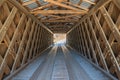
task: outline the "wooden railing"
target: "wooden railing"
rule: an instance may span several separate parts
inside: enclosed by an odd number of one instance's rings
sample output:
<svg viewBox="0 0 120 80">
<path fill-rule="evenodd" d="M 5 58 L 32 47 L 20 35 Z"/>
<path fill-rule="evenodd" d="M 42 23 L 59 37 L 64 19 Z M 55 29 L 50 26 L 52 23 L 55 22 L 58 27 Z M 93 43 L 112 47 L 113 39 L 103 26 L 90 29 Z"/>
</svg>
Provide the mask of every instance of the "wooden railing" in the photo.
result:
<svg viewBox="0 0 120 80">
<path fill-rule="evenodd" d="M 92 9 L 91 10 L 88 14 L 84 16 L 76 26 L 67 33 L 67 44 L 69 45 L 78 51 L 87 58 L 94 63 L 99 66 L 103 69 L 108 73 L 112 74 L 112 75 L 120 80 L 120 1 L 118 0 L 100 0 L 96 6 Z"/>
<path fill-rule="evenodd" d="M 36 57 L 40 55 L 41 52 L 52 44 L 53 38 L 53 33 L 49 30 L 40 22 L 35 17 L 28 13 L 26 9 L 25 9 L 15 0 L 0 0 L 0 80 L 2 80 L 5 78 L 11 76 L 9 75 L 14 75 L 18 70 L 23 69 L 20 67 L 23 67 L 32 60 Z"/>
</svg>

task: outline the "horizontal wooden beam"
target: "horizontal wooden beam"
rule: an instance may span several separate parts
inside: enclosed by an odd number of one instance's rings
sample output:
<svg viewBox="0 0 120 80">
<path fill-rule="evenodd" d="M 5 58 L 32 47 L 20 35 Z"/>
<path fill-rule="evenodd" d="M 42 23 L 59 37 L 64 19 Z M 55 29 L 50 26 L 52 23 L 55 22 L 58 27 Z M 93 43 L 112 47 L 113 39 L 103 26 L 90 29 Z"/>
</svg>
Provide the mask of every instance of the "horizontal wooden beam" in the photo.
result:
<svg viewBox="0 0 120 80">
<path fill-rule="evenodd" d="M 48 16 L 46 17 L 51 17 L 55 19 L 63 19 L 75 17 L 77 18 L 81 18 L 81 15 L 77 14 L 69 15 L 63 16 L 59 16 L 46 14 L 47 15 L 43 14 L 41 14 L 45 16 L 44 17 Z M 38 19 L 43 18 L 39 16 Z"/>
<path fill-rule="evenodd" d="M 41 22 L 78 22 L 78 20 L 41 20 Z"/>
<path fill-rule="evenodd" d="M 33 14 L 86 14 L 87 12 L 88 11 L 79 10 L 81 11 L 68 10 L 41 10 L 37 11 L 31 12 Z"/>
<path fill-rule="evenodd" d="M 41 17 L 49 17 L 58 18 L 62 18 L 60 16 L 54 15 L 50 14 L 52 15 L 46 14 L 42 14 L 43 16 Z M 38 16 L 38 19 L 42 18 L 40 17 L 42 16 Z"/>
<path fill-rule="evenodd" d="M 62 24 L 57 24 L 59 25 L 48 25 L 49 28 L 53 28 L 53 27 L 57 28 L 61 27 L 62 28 L 69 28 L 70 27 L 71 28 L 73 26 L 70 26 Z"/>
</svg>

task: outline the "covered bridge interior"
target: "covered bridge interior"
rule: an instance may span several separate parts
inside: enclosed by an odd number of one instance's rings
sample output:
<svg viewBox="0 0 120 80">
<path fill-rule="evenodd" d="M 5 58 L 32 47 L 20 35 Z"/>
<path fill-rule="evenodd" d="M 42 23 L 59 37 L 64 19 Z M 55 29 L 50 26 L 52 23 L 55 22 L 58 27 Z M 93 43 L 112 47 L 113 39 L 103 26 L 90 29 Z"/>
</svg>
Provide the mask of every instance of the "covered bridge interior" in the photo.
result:
<svg viewBox="0 0 120 80">
<path fill-rule="evenodd" d="M 0 0 L 0 80 L 120 80 L 120 0 Z M 66 34 L 66 43 L 62 45 L 54 45 L 54 40 L 53 35 L 56 33 L 62 33 Z"/>
</svg>

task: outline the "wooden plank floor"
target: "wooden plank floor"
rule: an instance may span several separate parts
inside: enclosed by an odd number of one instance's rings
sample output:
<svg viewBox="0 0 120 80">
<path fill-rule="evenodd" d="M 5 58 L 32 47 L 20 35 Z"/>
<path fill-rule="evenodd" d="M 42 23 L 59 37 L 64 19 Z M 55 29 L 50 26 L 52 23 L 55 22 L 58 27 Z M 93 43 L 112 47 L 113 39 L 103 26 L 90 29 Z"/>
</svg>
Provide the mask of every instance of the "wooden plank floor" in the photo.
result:
<svg viewBox="0 0 120 80">
<path fill-rule="evenodd" d="M 38 58 L 29 65 L 23 70 L 13 77 L 12 80 L 112 80 L 106 76 L 100 71 L 97 69 L 87 61 L 79 55 L 75 51 L 70 48 L 67 47 L 63 45 L 64 46 L 54 46 L 45 51 L 43 55 Z"/>
</svg>

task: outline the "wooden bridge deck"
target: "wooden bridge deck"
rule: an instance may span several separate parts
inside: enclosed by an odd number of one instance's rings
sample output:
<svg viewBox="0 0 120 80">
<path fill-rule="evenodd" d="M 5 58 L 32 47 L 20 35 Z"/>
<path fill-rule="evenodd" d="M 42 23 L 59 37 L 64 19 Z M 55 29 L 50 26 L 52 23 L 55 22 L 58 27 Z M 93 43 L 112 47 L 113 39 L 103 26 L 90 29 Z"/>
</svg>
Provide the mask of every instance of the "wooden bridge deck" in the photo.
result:
<svg viewBox="0 0 120 80">
<path fill-rule="evenodd" d="M 99 70 L 91 64 L 85 59 L 75 51 L 72 49 L 63 45 L 64 46 L 54 46 L 50 48 L 47 49 L 44 53 L 25 68 L 12 78 L 12 80 L 113 80 L 111 79 L 101 71 Z"/>
</svg>

